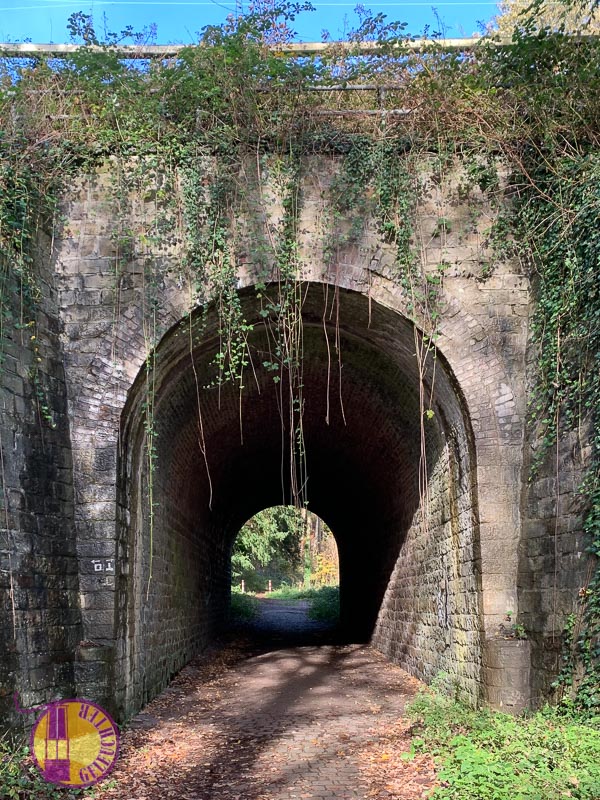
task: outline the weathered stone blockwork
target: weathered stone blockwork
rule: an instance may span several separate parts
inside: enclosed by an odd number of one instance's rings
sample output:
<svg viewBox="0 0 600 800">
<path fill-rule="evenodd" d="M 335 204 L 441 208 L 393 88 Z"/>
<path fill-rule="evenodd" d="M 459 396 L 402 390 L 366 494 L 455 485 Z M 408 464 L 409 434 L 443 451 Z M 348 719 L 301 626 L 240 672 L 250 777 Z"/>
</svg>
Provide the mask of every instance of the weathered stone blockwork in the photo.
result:
<svg viewBox="0 0 600 800">
<path fill-rule="evenodd" d="M 427 461 L 430 466 L 425 507 L 420 505 L 406 535 L 389 581 L 373 638 L 375 645 L 413 674 L 429 682 L 439 672 L 446 672 L 467 699 L 479 698 L 482 690 L 481 662 L 483 633 L 480 603 L 481 583 L 481 555 L 476 523 L 477 511 L 473 486 L 469 431 L 465 429 L 460 407 L 440 380 L 441 386 L 436 387 L 437 400 L 435 410 L 442 420 L 442 438 L 437 440 L 432 436 L 431 423 L 426 424 Z"/>
<path fill-rule="evenodd" d="M 17 639 L 0 677 L 8 688 L 16 669 L 26 702 L 74 691 L 99 701 L 124 718 L 159 691 L 189 657 L 204 647 L 227 615 L 230 547 L 241 525 L 258 510 L 290 498 L 281 474 L 282 448 L 281 404 L 270 375 L 260 369 L 267 343 L 252 286 L 265 266 L 264 250 L 282 215 L 281 193 L 265 162 L 259 179 L 252 162 L 245 167 L 246 206 L 235 219 L 236 257 L 243 266 L 240 286 L 244 315 L 256 325 L 247 342 L 259 369 L 240 397 L 236 389 L 211 390 L 219 330 L 213 308 L 204 315 L 190 307 L 191 287 L 182 265 L 184 246 L 177 216 L 150 191 L 114 192 L 114 164 L 75 185 L 64 199 L 65 226 L 55 237 L 53 255 L 41 252 L 37 262 L 46 286 L 40 319 L 43 383 L 57 426 L 48 430 L 36 417 L 26 376 L 32 352 L 17 330 L 9 367 L 3 373 L 2 444 L 10 501 L 11 547 L 17 580 L 57 574 L 55 595 L 48 576 L 41 594 L 18 593 Z M 305 427 L 311 508 L 331 526 L 339 543 L 343 620 L 354 638 L 367 638 L 414 674 L 429 679 L 440 669 L 452 675 L 464 697 L 511 704 L 510 664 L 500 676 L 495 642 L 507 611 L 542 639 L 572 606 L 574 591 L 583 573 L 578 517 L 566 508 L 580 474 L 575 455 L 564 449 L 565 469 L 573 465 L 571 482 L 556 489 L 545 472 L 526 495 L 528 444 L 524 423 L 530 289 L 518 263 L 492 263 L 486 232 L 495 213 L 478 191 L 460 192 L 461 170 L 440 186 L 424 161 L 420 178 L 423 190 L 414 221 L 414 243 L 424 271 L 443 277 L 436 368 L 430 358 L 422 376 L 427 398 L 433 386 L 432 419 L 424 418 L 419 402 L 418 346 L 407 297 L 395 278 L 393 249 L 381 240 L 374 220 L 365 220 L 361 236 L 332 243 L 328 227 L 331 185 L 340 160 L 316 156 L 305 160 L 297 243 L 307 295 L 303 307 Z M 559 496 L 562 557 L 571 567 L 557 583 L 565 598 L 552 621 L 546 613 L 554 588 L 546 538 L 553 515 L 552 494 Z M 428 494 L 423 505 L 418 472 L 422 422 L 427 450 Z M 536 692 L 547 682 L 536 647 L 530 681 Z M 145 368 L 155 341 L 155 368 L 150 391 Z M 38 625 L 39 642 L 27 637 L 25 613 Z M 150 498 L 148 444 L 156 453 Z M 6 573 L 1 573 L 6 608 L 11 611 Z M 149 431 L 146 410 L 152 397 L 155 421 Z M 10 615 L 0 634 L 12 643 Z M 40 553 L 30 572 L 30 553 Z"/>
<path fill-rule="evenodd" d="M 558 443 L 547 454 L 536 476 L 523 491 L 523 531 L 519 568 L 519 604 L 521 619 L 531 641 L 532 651 L 531 689 L 533 702 L 539 706 L 548 698 L 552 682 L 560 669 L 564 630 L 567 618 L 571 613 L 580 619 L 582 610 L 580 595 L 587 584 L 592 569 L 591 556 L 585 551 L 589 544 L 583 532 L 583 521 L 587 508 L 580 491 L 591 456 L 587 426 L 583 425 L 581 430 L 560 435 Z M 529 458 L 540 446 L 530 425 L 527 451 Z"/>
<path fill-rule="evenodd" d="M 29 705 L 74 694 L 77 650 L 82 634 L 79 601 L 79 577 L 75 546 L 74 502 L 68 412 L 52 255 L 47 241 L 41 236 L 36 287 L 27 292 L 15 281 L 4 285 L 4 302 L 9 306 L 14 325 L 3 331 L 3 361 L 0 371 L 0 433 L 2 493 L 0 497 L 0 591 L 2 614 L 0 631 L 0 718 L 18 725 L 22 723 L 14 709 L 13 692 L 17 691 L 23 705 Z M 27 298 L 32 290 L 40 295 L 34 309 Z"/>
</svg>

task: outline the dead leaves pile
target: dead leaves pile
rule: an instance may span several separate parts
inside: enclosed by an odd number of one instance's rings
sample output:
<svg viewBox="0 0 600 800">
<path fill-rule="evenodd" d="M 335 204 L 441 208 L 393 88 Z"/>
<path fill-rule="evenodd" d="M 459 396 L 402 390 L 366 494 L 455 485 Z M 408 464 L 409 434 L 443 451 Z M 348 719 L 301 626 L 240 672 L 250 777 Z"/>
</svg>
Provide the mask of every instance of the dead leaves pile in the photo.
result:
<svg viewBox="0 0 600 800">
<path fill-rule="evenodd" d="M 401 719 L 378 734 L 373 741 L 358 753 L 358 762 L 360 771 L 367 786 L 367 797 L 384 800 L 420 800 L 429 796 L 436 786 L 440 785 L 436 777 L 434 759 L 428 754 L 411 754 L 411 744 L 412 724 L 407 720 Z"/>
</svg>

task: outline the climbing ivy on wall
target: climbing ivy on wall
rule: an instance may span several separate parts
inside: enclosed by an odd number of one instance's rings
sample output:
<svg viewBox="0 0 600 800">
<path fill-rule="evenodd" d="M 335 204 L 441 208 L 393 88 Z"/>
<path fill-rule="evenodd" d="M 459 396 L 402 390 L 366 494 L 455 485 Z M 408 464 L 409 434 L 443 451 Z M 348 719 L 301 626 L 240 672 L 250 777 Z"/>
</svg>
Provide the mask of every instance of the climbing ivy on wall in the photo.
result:
<svg viewBox="0 0 600 800">
<path fill-rule="evenodd" d="M 600 237 L 597 223 L 600 212 L 600 177 L 598 77 L 594 62 L 597 57 L 597 43 L 576 44 L 543 32 L 535 37 L 515 36 L 513 48 L 501 59 L 496 54 L 491 62 L 494 75 L 519 98 L 521 119 L 501 142 L 501 150 L 513 172 L 508 185 L 514 196 L 512 225 L 517 253 L 529 268 L 536 302 L 532 323 L 532 335 L 536 348 L 536 367 L 529 398 L 530 420 L 536 445 L 529 479 L 534 480 L 542 465 L 551 465 L 559 494 L 560 483 L 559 442 L 566 431 L 577 431 L 583 461 L 587 460 L 586 478 L 580 489 L 586 508 L 583 526 L 592 567 L 588 583 L 580 588 L 578 609 L 567 621 L 561 671 L 554 685 L 565 701 L 587 710 L 600 706 L 600 407 L 600 292 L 597 285 L 600 263 Z M 532 65 L 543 55 L 544 68 L 532 71 Z M 584 455 L 591 444 L 591 454 Z"/>
<path fill-rule="evenodd" d="M 546 166 L 537 168 L 536 182 L 541 192 L 519 206 L 519 222 L 524 232 L 525 251 L 536 271 L 537 308 L 533 321 L 533 335 L 538 351 L 537 379 L 529 400 L 539 445 L 533 465 L 534 476 L 544 460 L 555 462 L 557 485 L 561 485 L 558 446 L 562 430 L 579 430 L 579 447 L 592 445 L 587 474 L 581 490 L 587 501 L 588 510 L 583 521 L 589 552 L 596 561 L 600 555 L 600 316 L 600 290 L 598 286 L 600 259 L 600 235 L 597 228 L 600 215 L 600 153 L 592 151 L 565 154 L 549 170 Z M 581 587 L 579 609 L 567 626 L 562 668 L 556 686 L 563 688 L 572 686 L 577 664 L 581 665 L 584 675 L 577 685 L 577 701 L 591 708 L 600 704 L 600 574 L 597 567 L 588 584 Z"/>
<path fill-rule="evenodd" d="M 424 375 L 424 362 L 433 356 L 445 270 L 425 271 L 413 219 L 421 184 L 419 165 L 427 162 L 439 183 L 461 162 L 468 192 L 474 187 L 509 206 L 492 237 L 506 250 L 509 245 L 530 267 L 537 299 L 533 331 L 539 350 L 538 369 L 530 400 L 540 445 L 534 470 L 550 453 L 564 430 L 588 427 L 593 445 L 584 492 L 587 502 L 586 528 L 593 560 L 600 554 L 600 377 L 600 299 L 598 287 L 600 186 L 598 44 L 544 32 L 517 37 L 509 48 L 483 43 L 468 55 L 446 51 L 434 41 L 423 52 L 408 51 L 402 25 L 366 12 L 347 49 L 333 44 L 315 59 L 286 53 L 281 48 L 291 39 L 294 17 L 309 6 L 284 3 L 204 29 L 200 47 L 184 48 L 175 61 L 129 61 L 112 47 L 125 39 L 142 40 L 131 28 L 101 41 L 88 14 L 73 15 L 71 33 L 83 46 L 71 57 L 59 60 L 43 55 L 0 59 L 0 261 L 2 286 L 0 344 L 8 329 L 31 325 L 30 340 L 35 346 L 35 302 L 40 298 L 32 262 L 38 229 L 52 233 L 60 192 L 77 173 L 112 164 L 115 209 L 126 208 L 132 188 L 154 200 L 153 215 L 141 231 L 115 230 L 115 316 L 128 260 L 143 262 L 147 392 L 145 408 L 149 475 L 153 472 L 153 353 L 161 333 L 158 315 L 164 268 L 156 254 L 183 240 L 186 256 L 177 279 L 188 285 L 190 349 L 199 330 L 191 314 L 213 302 L 218 312 L 220 345 L 214 361 L 214 384 L 233 383 L 241 393 L 252 370 L 267 369 L 286 403 L 293 501 L 304 503 L 301 259 L 297 250 L 303 156 L 326 152 L 341 164 L 331 186 L 331 208 L 323 232 L 324 260 L 335 264 L 336 246 L 360 242 L 366 219 L 375 219 L 381 237 L 396 251 L 391 277 L 405 293 L 407 308 L 423 334 L 415 343 Z M 581 612 L 563 675 L 573 675 L 575 660 L 585 666 L 578 697 L 581 704 L 596 705 L 599 672 L 600 574 L 597 570 L 581 595 Z M 248 208 L 242 172 L 253 163 L 259 186 L 265 172 L 279 193 L 281 218 L 260 223 L 260 231 L 235 232 L 237 212 Z M 238 293 L 244 236 L 255 241 L 254 264 L 263 276 L 256 287 L 259 321 L 246 319 Z M 264 326 L 271 352 L 262 364 L 253 364 L 247 340 L 256 324 Z M 16 321 L 6 290 L 17 285 L 25 312 Z M 379 43 L 379 51 L 360 55 L 360 46 L 367 40 Z M 431 398 L 422 397 L 422 412 L 431 413 Z M 503 184 L 498 177 L 498 163 L 509 176 Z M 443 215 L 438 222 L 440 236 L 447 230 Z"/>
</svg>

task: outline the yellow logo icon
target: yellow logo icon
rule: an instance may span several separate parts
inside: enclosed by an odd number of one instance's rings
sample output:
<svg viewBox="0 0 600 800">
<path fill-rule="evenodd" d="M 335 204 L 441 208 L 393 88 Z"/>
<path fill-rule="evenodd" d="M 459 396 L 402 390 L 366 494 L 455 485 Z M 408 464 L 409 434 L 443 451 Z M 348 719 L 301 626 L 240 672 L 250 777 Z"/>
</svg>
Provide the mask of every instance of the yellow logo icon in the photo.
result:
<svg viewBox="0 0 600 800">
<path fill-rule="evenodd" d="M 54 703 L 48 706 L 35 724 L 31 734 L 31 751 L 37 766 L 46 780 L 61 785 L 80 787 L 90 786 L 105 778 L 116 762 L 119 749 L 119 735 L 117 726 L 107 712 L 95 703 L 78 698 Z"/>
</svg>

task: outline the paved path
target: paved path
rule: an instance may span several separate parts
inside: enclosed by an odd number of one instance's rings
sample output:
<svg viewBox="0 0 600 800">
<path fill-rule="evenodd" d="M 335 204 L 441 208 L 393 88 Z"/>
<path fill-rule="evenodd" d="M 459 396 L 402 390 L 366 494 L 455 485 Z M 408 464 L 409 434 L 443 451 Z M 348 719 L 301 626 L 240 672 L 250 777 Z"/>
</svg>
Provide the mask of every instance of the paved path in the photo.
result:
<svg viewBox="0 0 600 800">
<path fill-rule="evenodd" d="M 366 645 L 314 644 L 269 648 L 265 635 L 266 627 L 279 636 L 285 615 L 299 624 L 293 631 L 296 640 L 301 630 L 299 612 L 266 604 L 267 610 L 258 623 L 259 645 L 255 637 L 239 640 L 214 654 L 210 660 L 192 662 L 133 722 L 132 728 L 124 736 L 123 754 L 114 773 L 116 788 L 98 793 L 100 797 L 121 797 L 133 800 L 177 798 L 183 800 L 343 800 L 398 796 L 389 792 L 372 794 L 362 768 L 373 744 L 399 720 L 407 698 L 413 695 L 418 683 Z M 308 626 L 309 637 L 325 633 Z"/>
<path fill-rule="evenodd" d="M 335 626 L 329 623 L 313 620 L 309 617 L 310 601 L 306 600 L 285 600 L 261 597 L 258 617 L 246 626 L 248 633 L 255 639 L 264 640 L 268 643 L 272 644 L 280 639 L 287 644 L 296 637 L 300 641 L 305 643 L 312 640 L 316 643 L 323 640 L 327 641 L 335 637 Z"/>
</svg>

